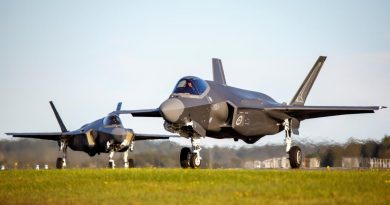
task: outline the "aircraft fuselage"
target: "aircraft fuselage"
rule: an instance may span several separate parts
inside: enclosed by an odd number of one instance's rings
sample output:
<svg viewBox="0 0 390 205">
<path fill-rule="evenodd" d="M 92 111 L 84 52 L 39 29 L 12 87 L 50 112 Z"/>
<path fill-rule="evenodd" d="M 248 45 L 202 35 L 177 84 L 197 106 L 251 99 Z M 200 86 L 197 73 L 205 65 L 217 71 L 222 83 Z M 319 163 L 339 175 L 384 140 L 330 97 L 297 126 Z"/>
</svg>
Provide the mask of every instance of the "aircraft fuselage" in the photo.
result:
<svg viewBox="0 0 390 205">
<path fill-rule="evenodd" d="M 271 116 L 261 108 L 271 106 L 280 106 L 281 104 L 277 102 L 270 97 L 262 93 L 245 90 L 229 86 L 214 83 L 213 81 L 205 81 L 208 87 L 202 95 L 192 95 L 185 93 L 173 93 L 160 107 L 166 122 L 165 127 L 168 131 L 177 132 L 183 136 L 190 136 L 194 134 L 193 124 L 191 122 L 198 123 L 204 130 L 206 136 L 216 138 L 230 138 L 241 139 L 249 143 L 254 142 L 266 135 L 276 134 L 284 128 L 280 125 L 283 121 Z M 169 116 L 171 111 L 176 109 L 176 116 Z M 164 110 L 170 110 L 168 113 Z"/>
<path fill-rule="evenodd" d="M 79 129 L 65 134 L 69 136 L 74 136 L 67 140 L 69 146 L 72 150 L 79 151 L 83 151 L 87 153 L 92 156 L 96 154 L 104 153 L 108 153 L 112 150 L 119 152 L 123 152 L 129 147 L 129 143 L 122 144 L 124 140 L 128 137 L 129 132 L 124 128 L 120 125 L 104 125 L 104 118 L 103 118 L 96 121 L 86 125 Z"/>
</svg>

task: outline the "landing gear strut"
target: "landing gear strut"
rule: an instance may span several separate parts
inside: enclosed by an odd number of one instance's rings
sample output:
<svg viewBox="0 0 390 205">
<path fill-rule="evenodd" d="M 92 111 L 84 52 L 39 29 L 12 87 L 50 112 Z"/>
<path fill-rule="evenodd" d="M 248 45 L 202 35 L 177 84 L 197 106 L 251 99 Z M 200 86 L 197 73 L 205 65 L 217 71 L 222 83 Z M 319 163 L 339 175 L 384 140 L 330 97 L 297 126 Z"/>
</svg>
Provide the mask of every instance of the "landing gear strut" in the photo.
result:
<svg viewBox="0 0 390 205">
<path fill-rule="evenodd" d="M 61 140 L 60 143 L 60 147 L 59 151 L 62 153 L 62 157 L 57 158 L 56 164 L 56 168 L 58 169 L 62 169 L 66 168 L 66 160 L 67 146 L 67 142 L 63 140 Z"/>
<path fill-rule="evenodd" d="M 284 123 L 283 124 L 285 132 L 286 152 L 287 152 L 289 156 L 289 160 L 291 168 L 295 169 L 300 167 L 302 162 L 302 154 L 301 149 L 297 146 L 292 146 L 291 148 L 292 142 L 292 137 L 291 139 L 292 133 L 292 128 L 291 123 L 292 125 L 292 120 L 290 119 L 285 119 Z"/>
<path fill-rule="evenodd" d="M 134 166 L 134 161 L 133 159 L 129 159 L 128 156 L 129 151 L 132 151 L 132 148 L 130 148 L 126 150 L 123 154 L 124 168 L 133 168 Z"/>
<path fill-rule="evenodd" d="M 128 148 L 123 152 L 123 156 L 124 168 L 130 168 L 134 167 L 134 160 L 132 159 L 128 159 L 129 151 L 133 151 L 133 142 L 131 142 Z M 109 159 L 108 168 L 114 169 L 116 167 L 115 162 L 113 158 L 115 153 L 115 149 L 111 147 L 112 143 L 111 144 L 108 140 L 106 150 L 108 151 L 109 149 Z"/>
<path fill-rule="evenodd" d="M 109 159 L 108 168 L 114 169 L 115 167 L 115 163 L 113 159 L 114 153 L 115 155 L 115 151 L 113 150 L 112 149 L 109 153 Z"/>
<path fill-rule="evenodd" d="M 191 168 L 195 169 L 200 167 L 202 158 L 200 156 L 200 149 L 201 151 L 200 143 L 200 139 L 198 138 L 193 137 L 191 138 L 192 150 L 190 148 L 186 147 L 182 148 L 180 155 L 180 164 L 182 168 L 187 168 L 191 167 Z"/>
</svg>

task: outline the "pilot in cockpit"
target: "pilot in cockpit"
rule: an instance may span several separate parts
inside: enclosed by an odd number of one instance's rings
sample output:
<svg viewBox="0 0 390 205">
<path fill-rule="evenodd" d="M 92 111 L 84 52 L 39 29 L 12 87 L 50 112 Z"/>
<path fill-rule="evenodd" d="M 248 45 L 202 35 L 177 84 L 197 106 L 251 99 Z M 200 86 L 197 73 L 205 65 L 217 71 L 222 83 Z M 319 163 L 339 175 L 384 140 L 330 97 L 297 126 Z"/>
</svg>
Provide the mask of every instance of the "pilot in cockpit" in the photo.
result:
<svg viewBox="0 0 390 205">
<path fill-rule="evenodd" d="M 107 116 L 104 120 L 103 122 L 105 126 L 113 126 L 117 125 L 115 126 L 121 125 L 121 122 L 118 116 L 117 115 L 113 115 L 111 116 Z"/>
<path fill-rule="evenodd" d="M 175 94 L 179 94 L 196 95 L 200 95 L 204 93 L 208 86 L 206 82 L 196 77 L 186 77 L 179 80 L 179 81 L 175 87 L 174 91 L 172 92 Z"/>
</svg>

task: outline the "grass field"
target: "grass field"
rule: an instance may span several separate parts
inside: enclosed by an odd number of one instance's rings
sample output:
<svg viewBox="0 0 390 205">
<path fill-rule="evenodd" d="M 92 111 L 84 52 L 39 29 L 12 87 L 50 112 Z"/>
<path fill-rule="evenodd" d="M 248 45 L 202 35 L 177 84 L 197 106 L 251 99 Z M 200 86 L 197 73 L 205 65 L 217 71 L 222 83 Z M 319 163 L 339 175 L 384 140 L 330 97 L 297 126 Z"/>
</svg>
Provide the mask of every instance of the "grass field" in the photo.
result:
<svg viewBox="0 0 390 205">
<path fill-rule="evenodd" d="M 390 171 L 366 170 L 362 171 L 356 170 L 351 171 L 335 170 L 319 170 L 315 171 L 309 170 L 201 170 L 163 169 L 120 169 L 111 170 L 107 169 L 81 169 L 59 170 L 18 170 L 0 171 L 0 204 L 150 204 L 263 204 L 271 205 L 276 204 L 390 204 Z"/>
</svg>

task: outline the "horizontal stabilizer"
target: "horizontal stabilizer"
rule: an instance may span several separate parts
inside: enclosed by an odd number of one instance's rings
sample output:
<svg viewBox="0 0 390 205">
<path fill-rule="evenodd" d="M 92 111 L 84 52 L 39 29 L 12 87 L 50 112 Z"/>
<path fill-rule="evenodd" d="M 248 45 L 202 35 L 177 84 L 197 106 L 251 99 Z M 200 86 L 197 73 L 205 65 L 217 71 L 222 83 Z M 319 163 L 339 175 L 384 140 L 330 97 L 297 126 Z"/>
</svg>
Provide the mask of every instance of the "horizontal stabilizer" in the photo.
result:
<svg viewBox="0 0 390 205">
<path fill-rule="evenodd" d="M 376 110 L 387 108 L 383 106 L 279 106 L 281 107 L 276 107 L 264 108 L 264 110 L 273 116 L 281 116 L 282 119 L 283 116 L 272 112 L 281 112 L 286 114 L 289 116 L 296 118 L 301 121 L 302 120 L 316 118 L 333 116 L 351 114 L 355 114 L 374 113 L 375 109 Z"/>
</svg>

